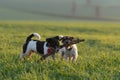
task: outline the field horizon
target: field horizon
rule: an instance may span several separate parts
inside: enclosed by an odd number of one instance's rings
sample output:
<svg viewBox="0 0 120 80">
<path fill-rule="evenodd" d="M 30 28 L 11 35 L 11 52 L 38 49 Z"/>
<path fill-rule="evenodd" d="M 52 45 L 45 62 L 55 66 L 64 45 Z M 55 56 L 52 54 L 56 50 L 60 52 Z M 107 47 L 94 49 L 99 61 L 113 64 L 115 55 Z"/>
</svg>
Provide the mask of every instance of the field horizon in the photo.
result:
<svg viewBox="0 0 120 80">
<path fill-rule="evenodd" d="M 81 19 L 88 20 L 113 20 L 120 21 L 120 11 L 119 6 L 120 1 L 116 0 L 116 1 L 109 0 L 103 1 L 105 0 L 91 0 L 89 4 L 89 1 L 87 4 L 87 0 L 74 0 L 76 1 L 70 0 L 33 0 L 35 1 L 31 0 L 0 0 L 0 20 L 4 20 L 2 21 L 9 20 L 32 20 L 36 21 L 41 20 L 74 20 L 83 20 Z"/>
</svg>

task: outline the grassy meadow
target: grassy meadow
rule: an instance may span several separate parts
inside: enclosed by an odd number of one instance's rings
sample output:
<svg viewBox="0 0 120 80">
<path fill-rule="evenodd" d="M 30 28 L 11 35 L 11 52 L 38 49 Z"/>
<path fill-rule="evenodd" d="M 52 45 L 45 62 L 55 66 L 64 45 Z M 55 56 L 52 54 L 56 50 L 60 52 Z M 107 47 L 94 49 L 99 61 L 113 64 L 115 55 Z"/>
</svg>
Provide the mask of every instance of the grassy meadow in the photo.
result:
<svg viewBox="0 0 120 80">
<path fill-rule="evenodd" d="M 12 21 L 10 22 L 0 22 L 0 80 L 120 80 L 120 23 L 114 22 L 34 22 L 30 21 L 16 22 Z M 23 43 L 28 35 L 34 32 L 38 32 L 41 36 L 41 40 L 45 40 L 45 38 L 46 38 L 58 35 L 69 35 L 73 36 L 77 38 L 82 38 L 86 40 L 85 42 L 77 44 L 78 48 L 79 56 L 76 63 L 61 61 L 60 58 L 59 53 L 56 54 L 56 59 L 55 61 L 51 60 L 49 62 L 47 61 L 43 61 L 37 64 L 37 60 L 41 57 L 33 53 L 33 55 L 30 59 L 23 62 L 20 62 L 19 57 L 19 53 L 21 52 Z"/>
</svg>

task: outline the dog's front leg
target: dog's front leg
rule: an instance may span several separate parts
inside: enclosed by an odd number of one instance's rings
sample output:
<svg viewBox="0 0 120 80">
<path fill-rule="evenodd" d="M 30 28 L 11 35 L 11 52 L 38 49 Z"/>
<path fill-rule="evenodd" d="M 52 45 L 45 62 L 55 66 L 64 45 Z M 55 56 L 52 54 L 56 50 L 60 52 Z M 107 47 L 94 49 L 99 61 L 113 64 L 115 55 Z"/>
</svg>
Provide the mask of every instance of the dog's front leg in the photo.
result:
<svg viewBox="0 0 120 80">
<path fill-rule="evenodd" d="M 55 60 L 55 54 L 56 53 L 52 54 L 52 59 Z"/>
<path fill-rule="evenodd" d="M 72 57 L 70 55 L 69 57 L 69 61 L 71 61 Z"/>
<path fill-rule="evenodd" d="M 61 60 L 63 60 L 64 54 L 64 52 L 62 52 L 61 55 Z"/>
<path fill-rule="evenodd" d="M 69 62 L 69 55 L 64 54 L 66 55 L 64 57 L 67 62 Z"/>
<path fill-rule="evenodd" d="M 73 57 L 72 62 L 76 62 L 78 55 L 77 57 L 77 53 L 76 56 L 74 53 Z"/>
<path fill-rule="evenodd" d="M 29 60 L 33 51 L 30 51 L 27 56 L 27 60 Z"/>
<path fill-rule="evenodd" d="M 49 54 L 44 54 L 46 55 L 42 55 L 42 58 L 41 56 L 40 60 L 37 61 L 38 64 L 39 62 L 44 60 L 49 56 L 51 55 Z"/>
</svg>

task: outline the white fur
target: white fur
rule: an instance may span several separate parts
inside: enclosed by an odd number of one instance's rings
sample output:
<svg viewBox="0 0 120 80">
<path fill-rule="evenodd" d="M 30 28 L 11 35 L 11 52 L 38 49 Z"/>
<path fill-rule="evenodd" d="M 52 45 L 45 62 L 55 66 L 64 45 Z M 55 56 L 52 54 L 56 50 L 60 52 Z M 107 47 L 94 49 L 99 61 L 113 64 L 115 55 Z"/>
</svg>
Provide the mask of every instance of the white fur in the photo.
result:
<svg viewBox="0 0 120 80">
<path fill-rule="evenodd" d="M 36 46 L 37 41 L 35 41 L 31 40 L 28 44 L 27 48 L 25 53 L 21 53 L 20 56 L 21 61 L 22 60 L 24 56 L 28 56 L 30 53 L 30 51 L 35 51 L 33 52 L 37 53 L 37 47 L 36 49 L 37 44 Z M 46 41 L 43 47 L 44 47 L 44 55 L 47 54 L 48 47 L 46 46 L 47 42 Z M 41 45 L 41 47 L 42 47 L 42 46 Z M 48 57 L 48 59 L 49 59 L 49 58 Z"/>
<path fill-rule="evenodd" d="M 44 45 L 44 55 L 47 54 L 48 47 L 46 46 L 47 42 L 45 42 Z"/>
<path fill-rule="evenodd" d="M 63 35 L 59 35 L 59 39 L 62 39 L 63 37 Z"/>
<path fill-rule="evenodd" d="M 33 50 L 31 51 L 37 52 L 36 47 L 36 42 L 38 41 L 30 41 L 27 47 L 26 54 L 27 52 Z"/>
<path fill-rule="evenodd" d="M 41 39 L 40 35 L 38 33 L 34 33 L 32 34 L 38 38 L 39 41 Z"/>
<path fill-rule="evenodd" d="M 78 56 L 78 50 L 76 44 L 74 44 L 73 43 L 72 48 L 71 50 L 68 50 L 64 47 L 59 50 L 60 56 L 61 54 L 61 57 L 64 52 L 64 56 L 63 56 L 68 62 L 68 58 L 71 57 L 72 61 L 76 62 L 75 61 L 77 60 Z"/>
</svg>

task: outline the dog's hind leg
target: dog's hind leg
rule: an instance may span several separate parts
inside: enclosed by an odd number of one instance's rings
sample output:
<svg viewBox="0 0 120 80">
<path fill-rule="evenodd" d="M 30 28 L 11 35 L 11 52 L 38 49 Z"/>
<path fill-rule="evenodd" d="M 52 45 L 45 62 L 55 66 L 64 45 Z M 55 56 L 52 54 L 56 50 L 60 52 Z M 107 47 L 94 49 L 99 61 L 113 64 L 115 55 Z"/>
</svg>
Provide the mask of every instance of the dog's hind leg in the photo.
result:
<svg viewBox="0 0 120 80">
<path fill-rule="evenodd" d="M 20 54 L 20 60 L 23 61 L 24 59 L 25 54 L 22 52 Z"/>
<path fill-rule="evenodd" d="M 23 52 L 20 53 L 20 57 L 21 61 L 25 60 L 24 56 L 25 58 L 25 56 L 30 57 L 31 55 L 31 50 L 29 48 L 25 53 Z"/>
<path fill-rule="evenodd" d="M 27 55 L 27 60 L 29 60 L 31 56 L 33 51 L 29 51 L 29 53 Z"/>
<path fill-rule="evenodd" d="M 29 43 L 25 43 L 22 48 L 23 50 L 20 54 L 20 59 L 21 61 L 25 60 L 24 56 L 26 55 L 27 45 Z"/>
</svg>

